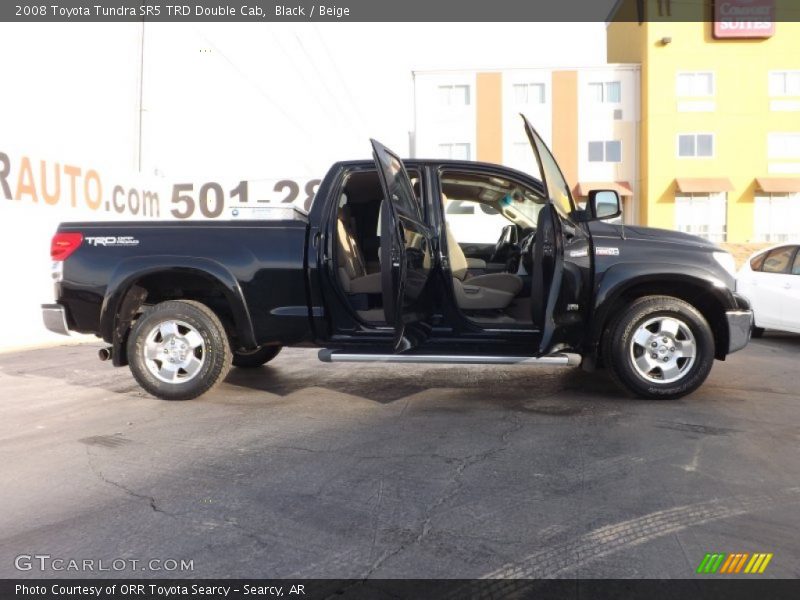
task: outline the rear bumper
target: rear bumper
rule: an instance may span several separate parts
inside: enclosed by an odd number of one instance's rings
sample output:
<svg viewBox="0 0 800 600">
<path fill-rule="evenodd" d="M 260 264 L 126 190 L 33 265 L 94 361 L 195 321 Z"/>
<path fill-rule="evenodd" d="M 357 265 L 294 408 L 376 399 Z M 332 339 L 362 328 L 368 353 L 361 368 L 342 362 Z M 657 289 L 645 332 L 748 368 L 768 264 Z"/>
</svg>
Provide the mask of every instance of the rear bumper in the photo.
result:
<svg viewBox="0 0 800 600">
<path fill-rule="evenodd" d="M 67 324 L 66 311 L 64 307 L 58 304 L 44 304 L 41 306 L 44 325 L 50 331 L 63 335 L 70 335 Z"/>
<path fill-rule="evenodd" d="M 733 353 L 745 347 L 750 339 L 753 321 L 753 314 L 752 310 L 746 309 L 728 310 L 726 314 L 728 325 L 729 336 L 728 353 Z"/>
</svg>

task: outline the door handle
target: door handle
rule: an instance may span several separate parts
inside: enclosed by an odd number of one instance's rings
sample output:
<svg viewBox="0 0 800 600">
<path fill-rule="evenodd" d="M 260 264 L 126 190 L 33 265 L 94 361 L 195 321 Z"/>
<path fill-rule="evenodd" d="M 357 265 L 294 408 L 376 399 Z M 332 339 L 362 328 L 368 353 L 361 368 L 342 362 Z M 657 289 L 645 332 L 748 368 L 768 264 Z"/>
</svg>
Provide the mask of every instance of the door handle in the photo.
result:
<svg viewBox="0 0 800 600">
<path fill-rule="evenodd" d="M 788 282 L 783 285 L 784 289 L 791 289 L 791 283 L 788 283 Z"/>
</svg>

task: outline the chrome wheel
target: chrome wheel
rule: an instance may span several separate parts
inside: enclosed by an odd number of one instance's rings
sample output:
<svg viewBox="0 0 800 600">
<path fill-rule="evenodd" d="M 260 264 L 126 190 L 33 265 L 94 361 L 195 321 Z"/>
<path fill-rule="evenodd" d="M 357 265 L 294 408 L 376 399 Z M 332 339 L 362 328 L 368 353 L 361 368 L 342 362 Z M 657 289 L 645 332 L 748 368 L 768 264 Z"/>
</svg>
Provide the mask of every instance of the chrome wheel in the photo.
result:
<svg viewBox="0 0 800 600">
<path fill-rule="evenodd" d="M 681 320 L 671 316 L 661 316 L 647 320 L 638 327 L 630 342 L 630 355 L 634 369 L 645 380 L 656 383 L 670 383 L 678 381 L 688 373 L 695 361 L 697 346 L 694 335 L 688 325 Z"/>
<path fill-rule="evenodd" d="M 184 383 L 191 380 L 198 375 L 202 368 L 206 358 L 206 351 L 203 337 L 194 327 L 183 321 L 177 320 L 167 320 L 156 325 L 147 334 L 143 348 L 144 362 L 149 372 L 160 381 L 173 384 Z"/>
</svg>

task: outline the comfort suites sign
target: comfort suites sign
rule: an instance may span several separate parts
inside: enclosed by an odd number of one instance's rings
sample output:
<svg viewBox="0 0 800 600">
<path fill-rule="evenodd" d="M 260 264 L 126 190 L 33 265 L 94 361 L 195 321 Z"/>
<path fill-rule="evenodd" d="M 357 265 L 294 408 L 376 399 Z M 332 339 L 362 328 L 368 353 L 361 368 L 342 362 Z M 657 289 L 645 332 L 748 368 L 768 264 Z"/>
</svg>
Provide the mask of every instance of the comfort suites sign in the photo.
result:
<svg viewBox="0 0 800 600">
<path fill-rule="evenodd" d="M 775 0 L 716 0 L 714 4 L 714 37 L 719 39 L 740 38 L 768 38 L 773 36 L 775 32 Z"/>
</svg>

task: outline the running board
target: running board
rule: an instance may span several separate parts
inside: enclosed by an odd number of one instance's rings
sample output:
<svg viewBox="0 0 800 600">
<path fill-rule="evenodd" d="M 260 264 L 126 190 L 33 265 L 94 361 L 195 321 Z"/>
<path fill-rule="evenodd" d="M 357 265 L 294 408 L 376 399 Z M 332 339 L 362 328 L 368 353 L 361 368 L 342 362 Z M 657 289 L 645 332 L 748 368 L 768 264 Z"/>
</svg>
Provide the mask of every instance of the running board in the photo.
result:
<svg viewBox="0 0 800 600">
<path fill-rule="evenodd" d="M 540 357 L 481 355 L 435 355 L 413 354 L 383 354 L 351 353 L 327 349 L 321 349 L 318 356 L 320 361 L 327 362 L 372 362 L 418 364 L 479 364 L 516 365 L 580 366 L 581 362 L 581 356 L 577 354 L 563 353 L 548 355 Z"/>
</svg>

